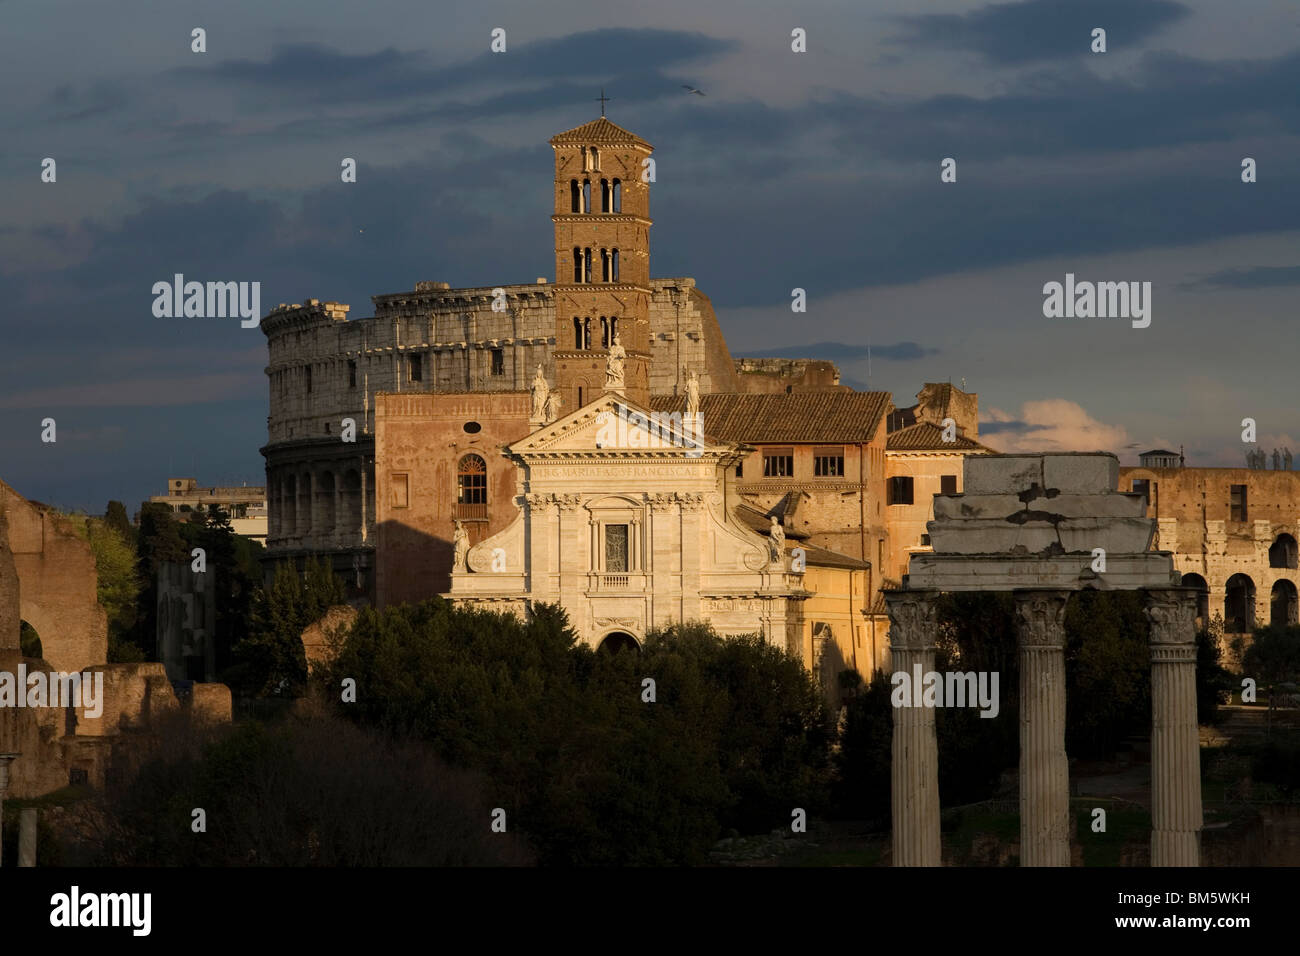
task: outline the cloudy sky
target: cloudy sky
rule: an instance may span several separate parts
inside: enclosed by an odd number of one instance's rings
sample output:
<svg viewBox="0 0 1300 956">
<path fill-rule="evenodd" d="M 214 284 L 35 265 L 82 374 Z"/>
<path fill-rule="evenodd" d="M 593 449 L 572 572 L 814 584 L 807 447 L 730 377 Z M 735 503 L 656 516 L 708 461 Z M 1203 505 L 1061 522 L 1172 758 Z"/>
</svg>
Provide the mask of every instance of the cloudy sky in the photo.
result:
<svg viewBox="0 0 1300 956">
<path fill-rule="evenodd" d="M 1256 418 L 1262 446 L 1300 448 L 1300 342 L 1293 330 L 1300 270 L 1300 7 L 1292 0 L 1027 0 L 1000 4 L 939 0 L 573 2 L 243 0 L 98 3 L 0 0 L 0 477 L 30 498 L 98 513 L 110 497 L 136 504 L 182 473 L 206 483 L 261 483 L 267 400 L 265 337 L 234 319 L 154 318 L 151 285 L 172 276 L 261 282 L 263 309 L 312 297 L 350 302 L 353 318 L 370 315 L 369 298 L 429 279 L 476 287 L 553 278 L 549 136 L 594 118 L 603 85 L 611 118 L 656 145 L 652 274 L 694 277 L 713 302 L 734 355 L 804 355 L 837 360 L 848 383 L 891 391 L 906 406 L 924 381 L 962 381 L 980 396 L 983 438 L 1003 450 L 1113 450 L 1128 463 L 1139 449 L 1184 445 L 1191 464 L 1239 464 L 1241 419 Z M 1077 279 L 1152 283 L 1151 326 L 1138 330 L 1126 319 L 1044 318 L 1044 283 Z M 340 182 L 341 158 L 357 158 L 358 183 Z M 807 290 L 808 314 L 791 314 L 792 288 Z M 42 418 L 57 420 L 57 443 L 40 442 Z M 1257 160 L 1258 182 L 1241 182 L 1242 158 Z M 207 53 L 191 52 L 192 28 L 207 30 Z M 1093 27 L 1106 29 L 1107 53 L 1091 53 Z M 792 29 L 807 30 L 807 53 L 791 52 Z M 940 162 L 956 159 L 957 182 L 940 182 Z M 490 53 L 490 32 L 505 29 L 507 52 Z M 43 158 L 57 160 L 57 182 L 41 182 Z"/>
</svg>

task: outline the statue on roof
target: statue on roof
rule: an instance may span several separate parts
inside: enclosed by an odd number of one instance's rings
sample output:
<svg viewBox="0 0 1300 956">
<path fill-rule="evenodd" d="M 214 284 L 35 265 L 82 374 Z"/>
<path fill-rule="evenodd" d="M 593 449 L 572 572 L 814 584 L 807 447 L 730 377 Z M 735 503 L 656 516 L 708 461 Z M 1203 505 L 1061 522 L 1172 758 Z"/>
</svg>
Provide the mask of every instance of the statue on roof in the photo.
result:
<svg viewBox="0 0 1300 956">
<path fill-rule="evenodd" d="M 550 424 L 557 420 L 560 414 L 559 410 L 562 403 L 562 398 L 558 392 L 552 392 L 546 400 L 544 412 L 544 420 L 545 424 Z"/>
<path fill-rule="evenodd" d="M 1272 454 L 1273 470 L 1281 470 L 1281 456 L 1278 449 L 1274 447 Z"/>
<path fill-rule="evenodd" d="M 457 518 L 454 521 L 455 527 L 453 543 L 454 553 L 453 571 L 458 572 L 465 572 L 467 568 L 467 556 L 470 548 L 469 535 L 461 520 Z"/>
<path fill-rule="evenodd" d="M 617 332 L 615 332 L 608 351 L 606 366 L 606 375 L 605 390 L 620 390 L 624 388 L 625 382 L 624 363 L 625 365 L 626 351 L 620 343 Z"/>
<path fill-rule="evenodd" d="M 686 409 L 685 413 L 687 417 L 694 417 L 700 414 L 700 390 L 698 373 L 692 369 L 688 377 L 686 385 Z"/>
<path fill-rule="evenodd" d="M 769 544 L 771 563 L 781 563 L 783 559 L 785 536 L 784 530 L 777 516 L 772 514 L 769 532 L 770 539 Z"/>
<path fill-rule="evenodd" d="M 536 420 L 544 418 L 549 394 L 549 388 L 544 373 L 543 366 L 539 363 L 531 386 L 532 404 L 532 418 Z"/>
<path fill-rule="evenodd" d="M 1288 471 L 1292 470 L 1293 457 L 1288 448 L 1283 448 L 1283 460 L 1284 470 Z"/>
</svg>

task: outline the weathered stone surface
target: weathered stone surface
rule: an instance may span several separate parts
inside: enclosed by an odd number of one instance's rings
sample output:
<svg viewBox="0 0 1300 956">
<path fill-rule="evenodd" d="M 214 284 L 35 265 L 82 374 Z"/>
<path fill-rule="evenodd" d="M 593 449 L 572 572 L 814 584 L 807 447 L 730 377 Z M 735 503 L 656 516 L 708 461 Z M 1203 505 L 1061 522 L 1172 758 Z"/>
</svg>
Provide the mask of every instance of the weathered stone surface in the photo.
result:
<svg viewBox="0 0 1300 956">
<path fill-rule="evenodd" d="M 1117 456 L 1106 453 L 1063 453 L 1043 455 L 1043 483 L 1046 488 L 1058 490 L 1061 494 L 1102 494 L 1113 493 L 1118 486 L 1119 465 Z"/>
<path fill-rule="evenodd" d="M 1107 554 L 1107 571 L 1101 575 L 1091 570 L 1092 559 L 1090 554 L 1039 556 L 1030 561 L 1007 554 L 961 555 L 957 556 L 926 553 L 913 554 L 905 583 L 906 587 L 954 591 L 997 591 L 1019 588 L 1049 588 L 1109 590 L 1175 586 L 1178 579 L 1171 556 L 1164 552 L 1148 552 L 1143 554 Z"/>
<path fill-rule="evenodd" d="M 964 492 L 969 495 L 997 495 L 1021 492 L 1036 485 L 1043 486 L 1043 473 L 1042 456 L 1032 455 L 989 455 L 971 457 L 965 461 Z"/>
<path fill-rule="evenodd" d="M 1021 511 L 1004 518 L 937 519 L 927 525 L 934 551 L 939 554 L 988 554 L 997 553 L 1036 554 L 1087 552 L 1100 547 L 1108 553 L 1140 553 L 1148 550 L 1154 535 L 1154 522 L 1145 518 L 1090 517 L 1068 518 L 1046 515 L 1041 512 Z"/>
<path fill-rule="evenodd" d="M 1068 518 L 1106 517 L 1145 518 L 1147 505 L 1142 494 L 1111 493 L 1090 495 L 1063 494 L 1050 496 L 1043 494 L 1026 498 L 1015 495 L 939 495 L 934 498 L 934 514 L 936 521 L 951 518 L 1006 518 L 1026 510 Z"/>
</svg>

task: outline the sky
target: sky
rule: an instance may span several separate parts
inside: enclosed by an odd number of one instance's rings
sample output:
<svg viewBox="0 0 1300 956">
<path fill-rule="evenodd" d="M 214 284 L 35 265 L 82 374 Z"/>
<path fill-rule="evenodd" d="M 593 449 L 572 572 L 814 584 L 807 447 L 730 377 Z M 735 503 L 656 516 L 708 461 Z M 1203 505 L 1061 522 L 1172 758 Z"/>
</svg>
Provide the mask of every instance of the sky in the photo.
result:
<svg viewBox="0 0 1300 956">
<path fill-rule="evenodd" d="M 979 394 L 982 440 L 1001 451 L 1108 450 L 1129 464 L 1146 448 L 1184 448 L 1190 465 L 1242 464 L 1242 419 L 1255 419 L 1260 447 L 1300 449 L 1300 339 L 1291 330 L 1300 278 L 1300 7 L 1291 0 L 1088 0 L 811 2 L 478 2 L 281 0 L 266 2 L 0 0 L 0 478 L 31 499 L 98 514 L 112 498 L 134 507 L 181 474 L 208 484 L 262 484 L 268 391 L 265 336 L 234 318 L 155 318 L 152 285 L 180 273 L 197 280 L 260 281 L 262 310 L 312 297 L 349 303 L 353 319 L 373 314 L 368 298 L 429 280 L 482 287 L 553 278 L 550 136 L 598 117 L 603 87 L 609 118 L 655 145 L 650 268 L 656 277 L 691 276 L 711 299 L 733 355 L 831 358 L 851 386 L 887 390 L 905 407 L 926 381 L 951 381 Z M 1044 315 L 1045 283 L 1150 282 L 1150 323 Z M 357 182 L 341 182 L 342 158 L 357 160 Z M 791 312 L 794 288 L 806 290 L 807 313 Z M 1092 52 L 1094 28 L 1106 30 L 1106 52 Z M 192 51 L 194 28 L 206 30 L 206 52 Z M 1243 159 L 1255 160 L 1256 182 L 1242 182 Z M 55 182 L 42 182 L 43 159 L 55 159 Z M 941 181 L 943 160 L 955 160 L 955 182 Z M 806 32 L 806 52 L 792 51 L 794 29 Z M 489 49 L 496 29 L 505 30 L 505 52 Z M 57 441 L 40 440 L 52 417 Z"/>
</svg>

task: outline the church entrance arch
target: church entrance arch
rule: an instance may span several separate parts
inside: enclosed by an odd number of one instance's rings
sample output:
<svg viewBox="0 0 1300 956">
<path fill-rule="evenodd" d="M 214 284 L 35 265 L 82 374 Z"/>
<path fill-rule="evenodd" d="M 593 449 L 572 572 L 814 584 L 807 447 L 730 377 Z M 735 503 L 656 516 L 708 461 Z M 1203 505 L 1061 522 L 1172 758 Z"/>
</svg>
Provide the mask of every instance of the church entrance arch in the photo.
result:
<svg viewBox="0 0 1300 956">
<path fill-rule="evenodd" d="M 624 631 L 614 631 L 605 635 L 601 640 L 598 646 L 598 650 L 616 654 L 628 651 L 635 653 L 640 651 L 640 644 L 634 636 Z"/>
</svg>

